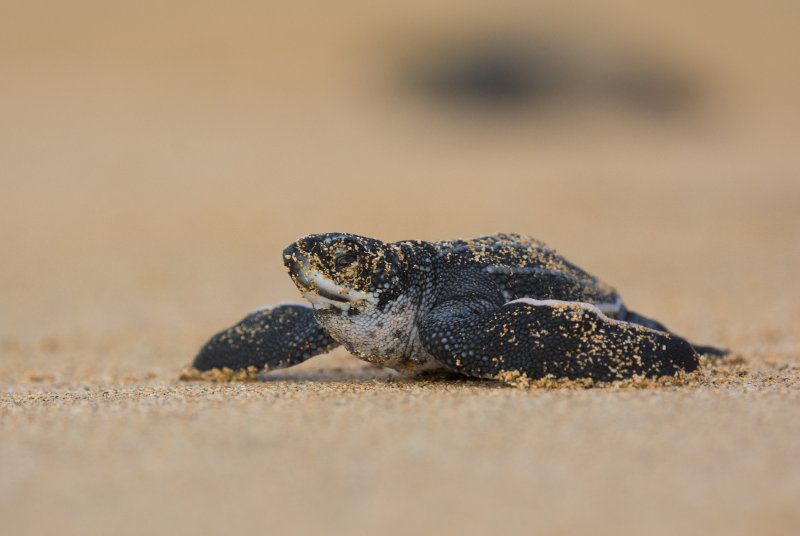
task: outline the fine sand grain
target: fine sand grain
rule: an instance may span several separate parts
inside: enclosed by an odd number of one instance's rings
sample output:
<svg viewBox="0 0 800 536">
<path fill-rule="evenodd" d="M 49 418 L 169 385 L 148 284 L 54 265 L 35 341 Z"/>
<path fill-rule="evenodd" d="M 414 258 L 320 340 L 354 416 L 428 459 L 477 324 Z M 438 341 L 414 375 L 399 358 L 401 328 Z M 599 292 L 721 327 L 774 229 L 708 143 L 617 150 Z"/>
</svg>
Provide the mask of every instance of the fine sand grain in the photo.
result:
<svg viewBox="0 0 800 536">
<path fill-rule="evenodd" d="M 186 533 L 209 533 L 228 530 L 315 531 L 324 533 L 481 532 L 499 526 L 524 533 L 535 529 L 571 533 L 603 531 L 666 533 L 789 533 L 800 521 L 795 499 L 800 493 L 800 470 L 795 460 L 800 449 L 800 369 L 796 364 L 748 363 L 708 366 L 681 385 L 632 384 L 590 388 L 560 383 L 517 389 L 481 381 L 414 381 L 352 363 L 346 355 L 331 355 L 315 367 L 264 382 L 178 383 L 171 375 L 95 379 L 80 383 L 34 375 L 14 381 L 2 396 L 3 519 L 13 520 L 14 533 Z"/>
</svg>

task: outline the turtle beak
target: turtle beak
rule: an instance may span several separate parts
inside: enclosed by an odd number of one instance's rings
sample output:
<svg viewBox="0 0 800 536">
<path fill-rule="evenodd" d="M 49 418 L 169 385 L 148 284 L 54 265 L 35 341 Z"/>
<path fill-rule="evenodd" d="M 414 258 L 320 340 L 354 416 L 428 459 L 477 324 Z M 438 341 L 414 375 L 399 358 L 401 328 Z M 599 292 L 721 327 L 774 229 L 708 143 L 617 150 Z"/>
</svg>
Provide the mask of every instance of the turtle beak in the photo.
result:
<svg viewBox="0 0 800 536">
<path fill-rule="evenodd" d="M 308 276 L 310 265 L 308 258 L 300 251 L 296 244 L 292 244 L 283 251 L 284 264 L 290 275 L 297 285 L 305 289 L 309 288 L 311 282 Z"/>
<path fill-rule="evenodd" d="M 349 297 L 325 291 L 329 287 L 336 287 L 335 283 L 329 281 L 317 271 L 312 269 L 310 260 L 295 243 L 286 248 L 283 253 L 284 263 L 287 268 L 292 279 L 305 298 L 311 302 L 314 309 L 328 309 L 332 306 L 346 311 L 350 306 L 348 298 Z"/>
</svg>

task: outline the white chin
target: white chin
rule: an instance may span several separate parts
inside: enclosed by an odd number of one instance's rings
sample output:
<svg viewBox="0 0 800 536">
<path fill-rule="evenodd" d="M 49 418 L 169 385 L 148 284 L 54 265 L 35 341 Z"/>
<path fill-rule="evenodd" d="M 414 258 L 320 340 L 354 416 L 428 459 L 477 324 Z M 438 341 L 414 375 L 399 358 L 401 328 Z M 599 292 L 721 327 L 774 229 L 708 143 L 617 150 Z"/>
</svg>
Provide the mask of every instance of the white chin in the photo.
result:
<svg viewBox="0 0 800 536">
<path fill-rule="evenodd" d="M 326 309 L 334 307 L 343 311 L 348 311 L 353 304 L 360 302 L 367 302 L 371 304 L 377 304 L 378 300 L 377 294 L 349 289 L 337 284 L 317 271 L 310 271 L 303 274 L 301 279 L 303 283 L 327 294 L 337 296 L 341 300 L 334 300 L 321 295 L 315 291 L 308 291 L 304 293 L 304 297 L 310 302 L 315 309 Z"/>
<path fill-rule="evenodd" d="M 331 307 L 334 307 L 344 311 L 350 310 L 351 302 L 341 302 L 327 298 L 315 292 L 310 291 L 303 294 L 304 298 L 310 302 L 315 310 L 323 309 L 327 309 Z"/>
</svg>

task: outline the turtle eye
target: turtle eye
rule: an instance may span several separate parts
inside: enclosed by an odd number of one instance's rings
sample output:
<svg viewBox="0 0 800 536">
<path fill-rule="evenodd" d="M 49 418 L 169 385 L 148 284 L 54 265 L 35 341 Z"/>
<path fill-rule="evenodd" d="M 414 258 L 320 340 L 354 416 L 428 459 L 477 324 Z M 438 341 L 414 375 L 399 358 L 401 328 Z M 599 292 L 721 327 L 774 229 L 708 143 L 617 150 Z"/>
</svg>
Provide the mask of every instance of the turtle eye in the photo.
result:
<svg viewBox="0 0 800 536">
<path fill-rule="evenodd" d="M 348 266 L 356 261 L 356 256 L 352 253 L 346 253 L 337 257 L 335 263 L 338 268 L 343 268 Z"/>
</svg>

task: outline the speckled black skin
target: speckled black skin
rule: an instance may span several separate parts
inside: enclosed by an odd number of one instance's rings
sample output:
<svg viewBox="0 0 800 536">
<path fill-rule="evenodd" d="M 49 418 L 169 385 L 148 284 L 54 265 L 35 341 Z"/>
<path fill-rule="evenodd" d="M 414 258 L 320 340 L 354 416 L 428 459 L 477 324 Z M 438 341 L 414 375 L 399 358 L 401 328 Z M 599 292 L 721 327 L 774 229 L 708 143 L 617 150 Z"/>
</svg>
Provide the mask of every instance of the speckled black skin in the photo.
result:
<svg viewBox="0 0 800 536">
<path fill-rule="evenodd" d="M 240 323 L 216 335 L 203 348 L 193 363 L 197 369 L 263 367 L 271 369 L 289 366 L 342 344 L 357 357 L 408 373 L 451 371 L 474 377 L 502 379 L 521 377 L 589 378 L 602 381 L 624 379 L 636 375 L 654 377 L 697 369 L 699 355 L 689 342 L 667 331 L 662 324 L 627 310 L 616 291 L 558 255 L 542 243 L 520 235 L 502 234 L 465 241 L 430 242 L 412 241 L 389 243 L 354 235 L 331 233 L 303 237 L 284 251 L 284 261 L 294 282 L 315 309 L 289 305 L 251 314 Z M 724 352 L 707 346 L 703 351 Z"/>
</svg>

